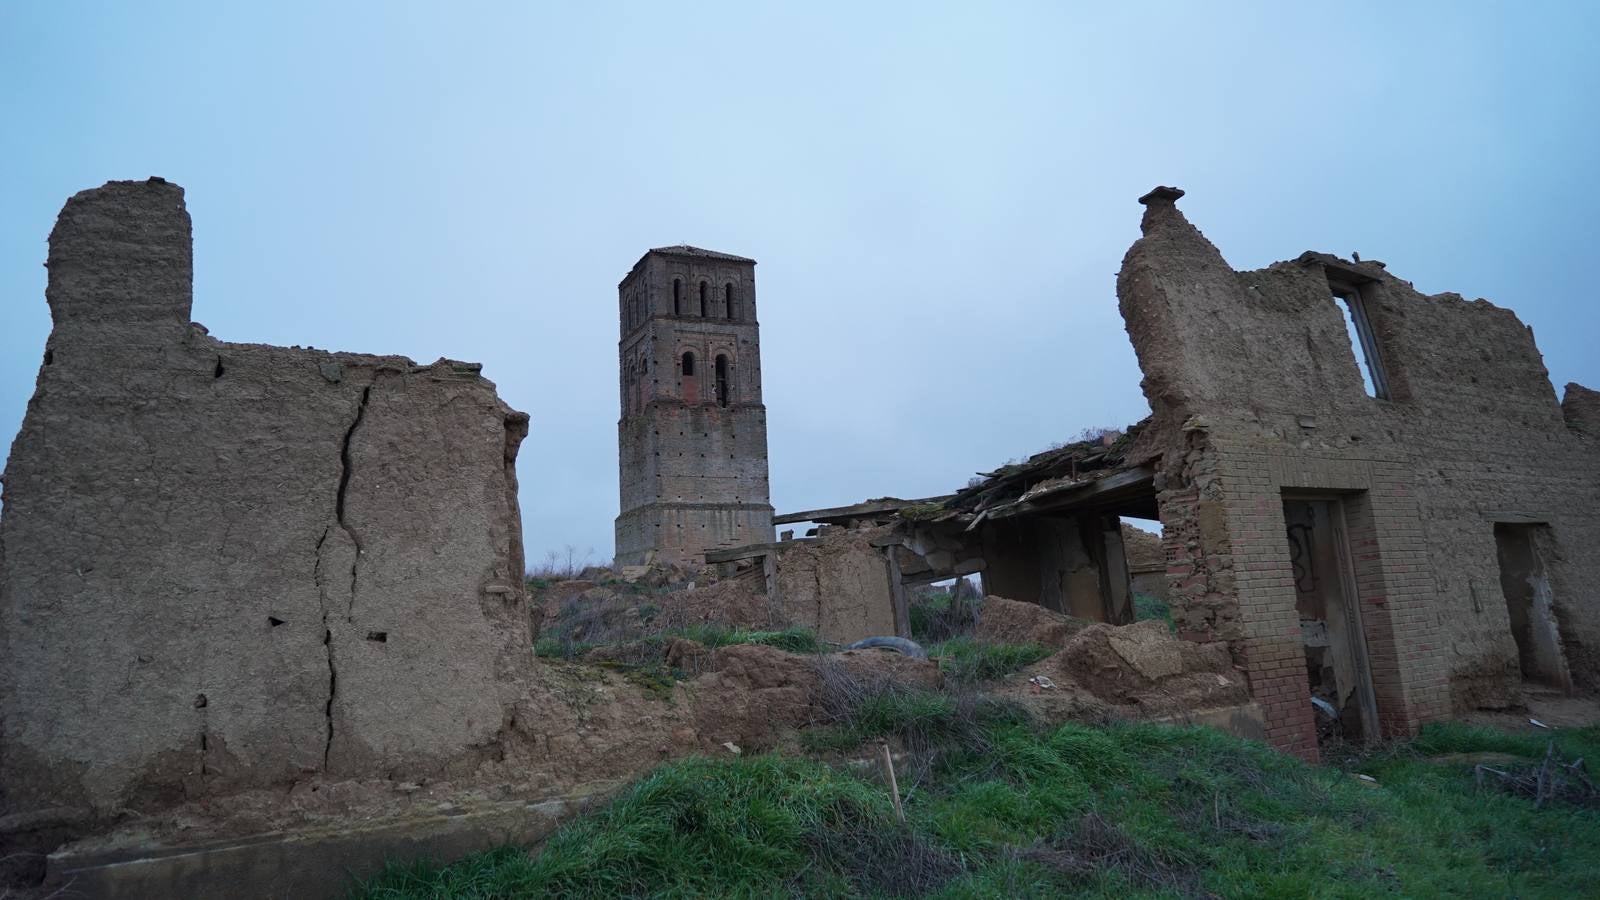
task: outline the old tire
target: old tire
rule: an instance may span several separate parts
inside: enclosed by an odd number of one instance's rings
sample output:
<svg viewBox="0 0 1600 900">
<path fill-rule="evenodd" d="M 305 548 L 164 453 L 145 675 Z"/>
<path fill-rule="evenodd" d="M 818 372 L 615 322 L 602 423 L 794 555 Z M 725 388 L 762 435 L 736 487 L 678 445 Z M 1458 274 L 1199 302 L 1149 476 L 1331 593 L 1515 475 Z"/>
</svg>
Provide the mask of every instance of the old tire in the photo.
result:
<svg viewBox="0 0 1600 900">
<path fill-rule="evenodd" d="M 921 659 L 928 658 L 925 650 L 918 644 L 911 640 L 895 636 L 875 636 L 859 640 L 847 646 L 845 650 L 856 650 L 871 649 L 893 651 L 912 658 Z"/>
</svg>

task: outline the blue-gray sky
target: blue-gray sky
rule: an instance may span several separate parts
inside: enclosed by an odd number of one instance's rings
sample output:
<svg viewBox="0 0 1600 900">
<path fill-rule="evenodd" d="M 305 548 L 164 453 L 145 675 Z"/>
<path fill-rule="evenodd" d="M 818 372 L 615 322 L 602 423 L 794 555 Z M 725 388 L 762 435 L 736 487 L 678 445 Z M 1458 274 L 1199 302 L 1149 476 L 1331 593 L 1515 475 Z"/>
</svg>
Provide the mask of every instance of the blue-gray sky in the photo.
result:
<svg viewBox="0 0 1600 900">
<path fill-rule="evenodd" d="M 568 544 L 608 558 L 617 503 L 616 283 L 646 247 L 685 242 L 757 258 L 774 503 L 780 510 L 948 491 L 982 470 L 1096 425 L 1132 422 L 1148 411 L 1114 300 L 1114 275 L 1139 223 L 1135 198 L 1158 182 L 1185 187 L 1184 209 L 1237 267 L 1257 267 L 1311 248 L 1378 258 L 1425 291 L 1453 290 L 1513 307 L 1535 330 L 1554 380 L 1600 385 L 1591 186 L 1600 151 L 1600 5 L 1588 2 L 1255 4 L 1043 3 L 105 3 L 37 1 L 0 7 L 0 445 L 19 426 L 50 323 L 43 298 L 45 238 L 66 197 L 107 180 L 159 175 L 185 186 L 196 229 L 195 317 L 221 339 L 480 361 L 508 401 L 534 417 L 519 463 L 529 559 Z"/>
</svg>

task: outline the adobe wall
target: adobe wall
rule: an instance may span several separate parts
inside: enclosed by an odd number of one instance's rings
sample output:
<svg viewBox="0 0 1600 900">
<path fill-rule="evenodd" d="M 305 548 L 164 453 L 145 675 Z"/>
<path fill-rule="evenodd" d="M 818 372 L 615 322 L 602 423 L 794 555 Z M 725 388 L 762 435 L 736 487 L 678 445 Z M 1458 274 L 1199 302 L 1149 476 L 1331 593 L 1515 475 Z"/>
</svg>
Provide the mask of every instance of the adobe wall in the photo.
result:
<svg viewBox="0 0 1600 900">
<path fill-rule="evenodd" d="M 5 468 L 0 538 L 0 813 L 47 806 L 140 809 L 306 777 L 398 777 L 434 771 L 493 742 L 520 696 L 531 663 L 514 461 L 528 418 L 505 405 L 475 365 L 221 342 L 190 321 L 192 268 L 190 222 L 181 187 L 155 179 L 108 184 L 72 197 L 50 235 L 48 299 L 53 322 L 35 392 Z"/>
<path fill-rule="evenodd" d="M 775 589 L 779 616 L 785 623 L 813 630 L 826 641 L 848 643 L 867 637 L 897 634 L 893 596 L 885 550 L 872 546 L 872 539 L 884 535 L 887 529 L 833 530 L 815 541 L 782 543 L 776 555 Z"/>
<path fill-rule="evenodd" d="M 1165 560 L 1160 536 L 1123 523 L 1121 531 L 1132 588 L 1134 592 L 1166 600 L 1168 595 Z"/>
<path fill-rule="evenodd" d="M 1196 639 L 1223 638 L 1251 673 L 1253 692 L 1267 710 L 1270 737 L 1280 746 L 1315 755 L 1281 505 L 1284 490 L 1345 496 L 1361 609 L 1385 731 L 1401 734 L 1453 710 L 1515 702 L 1518 658 L 1499 584 L 1494 523 L 1547 522 L 1554 539 L 1547 563 L 1573 678 L 1591 688 L 1600 683 L 1600 452 L 1594 440 L 1595 394 L 1574 384 L 1559 405 L 1530 332 L 1510 311 L 1452 294 L 1423 295 L 1380 265 L 1313 253 L 1257 271 L 1237 273 L 1174 206 L 1179 192 L 1160 188 L 1144 199 L 1143 237 L 1130 248 L 1118 277 L 1118 294 L 1155 418 L 1150 453 L 1163 459 L 1159 487 L 1169 585 L 1181 629 Z M 1359 286 L 1389 377 L 1390 399 L 1368 396 L 1330 281 Z"/>
<path fill-rule="evenodd" d="M 1057 612 L 1094 621 L 1107 621 L 1120 624 L 1132 621 L 1128 568 L 1123 557 L 1121 530 L 1114 517 L 1088 515 L 1073 517 L 1026 516 L 986 523 L 982 531 L 983 580 L 986 593 L 1040 605 Z"/>
</svg>

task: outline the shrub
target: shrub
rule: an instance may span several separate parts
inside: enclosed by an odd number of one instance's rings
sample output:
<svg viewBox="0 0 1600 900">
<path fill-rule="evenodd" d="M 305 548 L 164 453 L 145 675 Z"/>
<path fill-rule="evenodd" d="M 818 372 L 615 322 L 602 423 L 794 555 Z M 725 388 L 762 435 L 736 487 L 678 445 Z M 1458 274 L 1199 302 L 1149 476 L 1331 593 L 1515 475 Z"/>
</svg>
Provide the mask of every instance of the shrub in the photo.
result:
<svg viewBox="0 0 1600 900">
<path fill-rule="evenodd" d="M 1157 597 L 1137 592 L 1134 596 L 1135 621 L 1158 620 L 1164 621 L 1172 631 L 1176 631 L 1175 619 L 1169 604 Z"/>
<path fill-rule="evenodd" d="M 923 643 L 945 641 L 958 636 L 970 635 L 975 628 L 982 597 L 975 594 L 968 595 L 963 591 L 926 591 L 913 597 L 908 605 L 908 616 L 912 637 Z"/>
</svg>

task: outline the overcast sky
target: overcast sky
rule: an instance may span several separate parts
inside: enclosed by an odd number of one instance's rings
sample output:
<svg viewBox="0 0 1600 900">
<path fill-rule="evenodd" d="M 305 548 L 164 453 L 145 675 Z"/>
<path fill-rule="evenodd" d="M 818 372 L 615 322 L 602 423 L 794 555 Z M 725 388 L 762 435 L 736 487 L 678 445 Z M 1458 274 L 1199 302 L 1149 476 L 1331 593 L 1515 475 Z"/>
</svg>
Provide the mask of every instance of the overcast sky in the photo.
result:
<svg viewBox="0 0 1600 900">
<path fill-rule="evenodd" d="M 1158 183 L 1185 187 L 1184 209 L 1237 268 L 1258 267 L 1312 248 L 1379 259 L 1426 292 L 1453 290 L 1514 308 L 1535 330 L 1554 380 L 1600 385 L 1592 187 L 1600 157 L 1600 4 L 854 3 L 39 3 L 0 7 L 0 447 L 18 429 L 49 328 L 44 296 L 46 237 L 65 198 L 107 180 L 161 176 L 185 186 L 195 227 L 195 317 L 221 339 L 480 361 L 507 401 L 534 419 L 519 462 L 528 558 L 570 544 L 609 559 L 617 504 L 617 282 L 646 247 L 687 243 L 757 258 L 773 502 L 779 511 L 950 491 L 972 475 L 1096 425 L 1130 423 L 1148 412 L 1113 293 L 1121 256 L 1138 234 L 1138 196 Z"/>
</svg>

